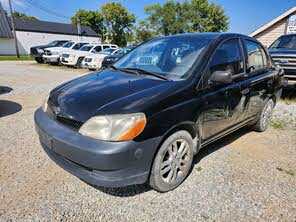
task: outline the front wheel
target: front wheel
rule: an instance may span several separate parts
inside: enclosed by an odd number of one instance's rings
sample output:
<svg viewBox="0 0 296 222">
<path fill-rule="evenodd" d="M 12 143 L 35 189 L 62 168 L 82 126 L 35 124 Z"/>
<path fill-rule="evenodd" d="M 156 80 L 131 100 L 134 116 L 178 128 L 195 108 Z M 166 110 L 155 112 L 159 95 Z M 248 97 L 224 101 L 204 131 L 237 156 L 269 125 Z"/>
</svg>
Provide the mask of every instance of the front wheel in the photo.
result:
<svg viewBox="0 0 296 222">
<path fill-rule="evenodd" d="M 193 140 L 191 136 L 187 131 L 181 130 L 173 134 L 166 139 L 161 146 L 154 160 L 149 180 L 149 183 L 152 188 L 160 192 L 166 192 L 172 190 L 180 185 L 184 181 L 188 174 L 192 165 L 193 157 Z"/>
<path fill-rule="evenodd" d="M 35 61 L 38 63 L 44 63 L 44 61 L 42 57 L 35 57 Z"/>
<path fill-rule="evenodd" d="M 80 69 L 81 67 L 82 69 L 82 63 L 84 58 L 79 58 L 76 65 L 76 68 Z"/>
<path fill-rule="evenodd" d="M 273 110 L 275 105 L 273 100 L 271 99 L 269 99 L 262 110 L 262 111 L 259 118 L 257 123 L 253 126 L 253 128 L 255 131 L 262 132 L 266 131 L 271 121 L 272 117 Z"/>
</svg>

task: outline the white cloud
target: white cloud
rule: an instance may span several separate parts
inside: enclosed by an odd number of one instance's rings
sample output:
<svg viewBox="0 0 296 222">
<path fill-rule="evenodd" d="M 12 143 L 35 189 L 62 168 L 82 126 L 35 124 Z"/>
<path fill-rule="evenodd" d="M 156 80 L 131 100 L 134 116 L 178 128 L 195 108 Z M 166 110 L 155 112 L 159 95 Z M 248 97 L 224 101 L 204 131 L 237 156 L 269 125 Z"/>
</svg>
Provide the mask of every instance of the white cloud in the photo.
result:
<svg viewBox="0 0 296 222">
<path fill-rule="evenodd" d="M 19 0 L 10 0 L 12 1 L 12 5 L 15 6 L 21 7 L 25 6 L 23 2 Z M 2 3 L 7 6 L 8 6 L 8 0 L 1 0 L 1 4 Z"/>
</svg>

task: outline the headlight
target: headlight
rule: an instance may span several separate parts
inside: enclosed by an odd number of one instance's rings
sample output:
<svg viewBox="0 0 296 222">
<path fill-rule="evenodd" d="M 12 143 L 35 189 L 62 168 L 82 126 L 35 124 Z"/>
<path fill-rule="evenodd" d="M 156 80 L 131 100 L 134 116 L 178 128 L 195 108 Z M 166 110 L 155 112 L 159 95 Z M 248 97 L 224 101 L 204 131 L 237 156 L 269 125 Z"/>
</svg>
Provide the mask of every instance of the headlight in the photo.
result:
<svg viewBox="0 0 296 222">
<path fill-rule="evenodd" d="M 41 49 L 37 49 L 37 52 L 41 54 L 45 52 Z"/>
<path fill-rule="evenodd" d="M 42 105 L 42 109 L 45 113 L 48 107 L 48 101 L 50 94 L 48 94 L 44 100 Z"/>
<path fill-rule="evenodd" d="M 136 113 L 134 114 L 112 115 L 101 116 L 97 116 L 93 117 L 83 124 L 79 131 L 80 134 L 97 139 L 101 140 L 110 141 L 123 141 L 130 140 L 134 138 L 140 134 L 144 130 L 146 123 L 146 118 L 144 113 Z"/>
</svg>

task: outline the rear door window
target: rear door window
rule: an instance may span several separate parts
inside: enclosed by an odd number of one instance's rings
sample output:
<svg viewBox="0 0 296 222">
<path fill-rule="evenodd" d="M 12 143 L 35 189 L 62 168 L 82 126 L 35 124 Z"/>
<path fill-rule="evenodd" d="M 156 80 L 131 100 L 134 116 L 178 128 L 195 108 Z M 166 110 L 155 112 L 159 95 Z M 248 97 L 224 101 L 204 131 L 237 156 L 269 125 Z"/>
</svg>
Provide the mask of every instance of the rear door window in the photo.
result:
<svg viewBox="0 0 296 222">
<path fill-rule="evenodd" d="M 247 72 L 254 72 L 262 69 L 268 65 L 268 61 L 266 53 L 262 47 L 261 46 L 261 45 L 255 42 L 247 40 L 244 40 L 248 56 L 248 67 Z"/>
<path fill-rule="evenodd" d="M 96 46 L 93 50 L 92 52 L 95 53 L 97 53 L 101 51 L 102 49 L 102 47 L 100 46 Z"/>
<path fill-rule="evenodd" d="M 102 47 L 104 48 L 102 49 L 106 49 L 111 47 L 107 45 L 106 45 Z"/>
</svg>

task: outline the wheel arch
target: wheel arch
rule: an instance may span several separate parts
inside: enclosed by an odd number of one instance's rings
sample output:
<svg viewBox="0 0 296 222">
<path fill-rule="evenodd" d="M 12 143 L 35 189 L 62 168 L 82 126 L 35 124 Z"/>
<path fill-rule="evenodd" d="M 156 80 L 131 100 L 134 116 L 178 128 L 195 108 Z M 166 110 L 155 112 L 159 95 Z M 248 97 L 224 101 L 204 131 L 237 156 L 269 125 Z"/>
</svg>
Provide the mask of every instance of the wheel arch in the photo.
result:
<svg viewBox="0 0 296 222">
<path fill-rule="evenodd" d="M 170 128 L 165 132 L 163 137 L 156 151 L 155 156 L 160 147 L 167 138 L 175 132 L 177 131 L 184 130 L 188 132 L 191 136 L 193 140 L 194 144 L 194 154 L 196 154 L 200 148 L 200 131 L 198 128 L 196 123 L 191 121 L 185 121 L 177 124 Z"/>
</svg>

